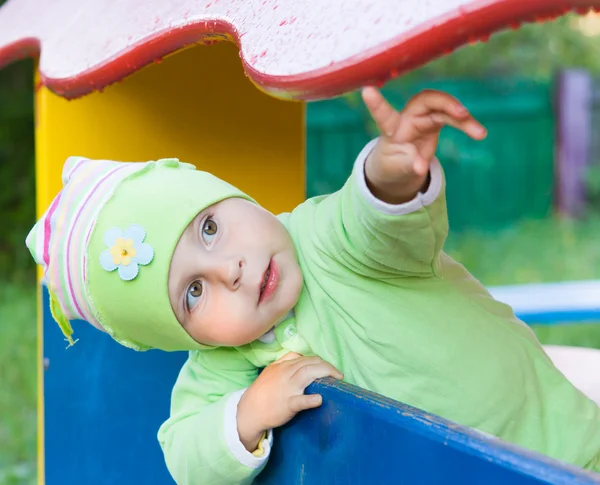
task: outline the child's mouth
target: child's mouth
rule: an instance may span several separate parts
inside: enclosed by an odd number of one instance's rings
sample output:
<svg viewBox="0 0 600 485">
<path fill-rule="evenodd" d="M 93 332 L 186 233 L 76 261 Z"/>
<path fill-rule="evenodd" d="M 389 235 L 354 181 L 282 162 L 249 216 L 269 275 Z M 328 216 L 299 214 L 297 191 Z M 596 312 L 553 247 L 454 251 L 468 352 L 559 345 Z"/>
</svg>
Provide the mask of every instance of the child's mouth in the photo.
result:
<svg viewBox="0 0 600 485">
<path fill-rule="evenodd" d="M 268 279 L 268 278 L 270 275 L 270 264 L 266 272 L 265 272 L 262 285 L 260 290 L 261 294 L 263 293 L 267 283 Z"/>
<path fill-rule="evenodd" d="M 277 268 L 275 262 L 271 259 L 267 268 L 263 276 L 262 284 L 261 284 L 259 292 L 259 299 L 258 304 L 262 303 L 268 299 L 272 296 L 276 288 L 278 282 L 279 276 Z"/>
</svg>

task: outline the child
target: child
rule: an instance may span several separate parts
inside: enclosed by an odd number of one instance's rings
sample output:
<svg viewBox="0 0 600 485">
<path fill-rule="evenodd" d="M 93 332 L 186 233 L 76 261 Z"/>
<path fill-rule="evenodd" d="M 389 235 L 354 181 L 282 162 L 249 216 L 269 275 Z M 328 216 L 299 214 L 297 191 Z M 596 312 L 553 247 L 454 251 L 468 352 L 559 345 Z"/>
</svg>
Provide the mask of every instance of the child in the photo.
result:
<svg viewBox="0 0 600 485">
<path fill-rule="evenodd" d="M 346 381 L 562 460 L 598 471 L 600 451 L 600 409 L 565 379 L 548 358 L 529 328 L 517 319 L 509 307 L 494 300 L 464 268 L 441 251 L 448 231 L 442 169 L 434 157 L 440 128 L 448 124 L 479 140 L 486 132 L 455 99 L 441 92 L 426 91 L 411 99 L 401 113 L 394 110 L 375 89 L 366 88 L 362 97 L 383 135 L 360 153 L 352 175 L 340 192 L 306 201 L 290 213 L 275 218 L 238 190 L 215 177 L 174 160 L 132 164 L 70 158 L 65 165 L 63 189 L 28 238 L 27 244 L 37 261 L 44 266 L 54 314 L 72 343 L 69 319 L 82 318 L 104 330 L 122 344 L 136 349 L 190 350 L 173 391 L 171 416 L 158 433 L 170 472 L 180 484 L 230 484 L 250 482 L 265 465 L 272 442 L 272 428 L 285 424 L 298 412 L 321 405 L 321 396 L 303 394 L 313 380 L 329 375 Z"/>
</svg>

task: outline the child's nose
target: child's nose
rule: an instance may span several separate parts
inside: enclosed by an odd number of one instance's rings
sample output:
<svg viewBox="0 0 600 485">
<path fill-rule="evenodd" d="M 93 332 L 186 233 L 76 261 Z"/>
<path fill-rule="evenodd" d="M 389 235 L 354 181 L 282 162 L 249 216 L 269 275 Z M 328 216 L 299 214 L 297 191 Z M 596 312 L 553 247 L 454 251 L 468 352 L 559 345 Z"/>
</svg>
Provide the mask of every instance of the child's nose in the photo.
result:
<svg viewBox="0 0 600 485">
<path fill-rule="evenodd" d="M 230 257 L 222 260 L 216 267 L 216 274 L 219 280 L 229 288 L 232 290 L 237 290 L 241 284 L 241 280 L 245 263 L 244 259 L 240 257 Z"/>
</svg>

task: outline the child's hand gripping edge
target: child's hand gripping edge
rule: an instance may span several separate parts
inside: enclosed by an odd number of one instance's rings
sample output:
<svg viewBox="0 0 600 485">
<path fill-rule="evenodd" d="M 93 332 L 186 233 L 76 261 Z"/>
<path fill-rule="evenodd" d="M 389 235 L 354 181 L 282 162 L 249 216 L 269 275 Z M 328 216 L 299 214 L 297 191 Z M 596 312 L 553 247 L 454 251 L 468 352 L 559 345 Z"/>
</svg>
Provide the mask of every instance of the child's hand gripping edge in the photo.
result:
<svg viewBox="0 0 600 485">
<path fill-rule="evenodd" d="M 365 163 L 365 176 L 369 189 L 376 198 L 390 204 L 402 204 L 415 198 L 418 193 L 427 187 L 430 163 L 435 154 L 441 128 L 446 125 L 459 129 L 475 140 L 480 140 L 486 137 L 487 133 L 485 129 L 460 102 L 448 94 L 439 91 L 425 90 L 410 99 L 402 111 L 396 111 L 375 87 L 366 87 L 362 93 L 363 99 L 373 119 L 381 132 L 381 136 Z"/>
<path fill-rule="evenodd" d="M 295 353 L 289 353 L 265 368 L 258 377 L 246 391 L 239 402 L 237 416 L 237 424 L 240 440 L 246 449 L 251 452 L 255 450 L 264 432 L 270 429 L 278 427 L 290 421 L 295 415 L 301 411 L 318 407 L 322 404 L 322 397 L 318 394 L 305 395 L 304 390 L 317 379 L 327 377 L 342 379 L 343 375 L 334 367 L 318 357 L 305 357 Z"/>
</svg>

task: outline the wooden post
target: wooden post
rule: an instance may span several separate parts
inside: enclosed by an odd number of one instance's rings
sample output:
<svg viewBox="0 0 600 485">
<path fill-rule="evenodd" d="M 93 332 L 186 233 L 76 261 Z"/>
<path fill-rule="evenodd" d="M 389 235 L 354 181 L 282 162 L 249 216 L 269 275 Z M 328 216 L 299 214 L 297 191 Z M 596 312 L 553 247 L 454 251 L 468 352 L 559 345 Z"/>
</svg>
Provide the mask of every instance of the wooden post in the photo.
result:
<svg viewBox="0 0 600 485">
<path fill-rule="evenodd" d="M 585 171 L 589 163 L 589 159 L 591 131 L 591 107 L 593 100 L 592 79 L 588 72 L 583 70 L 565 70 L 560 73 L 558 79 L 557 106 L 557 138 L 558 142 L 555 175 L 556 173 L 556 206 L 559 214 L 571 217 L 581 216 L 585 208 L 585 190 L 584 183 Z"/>
</svg>

